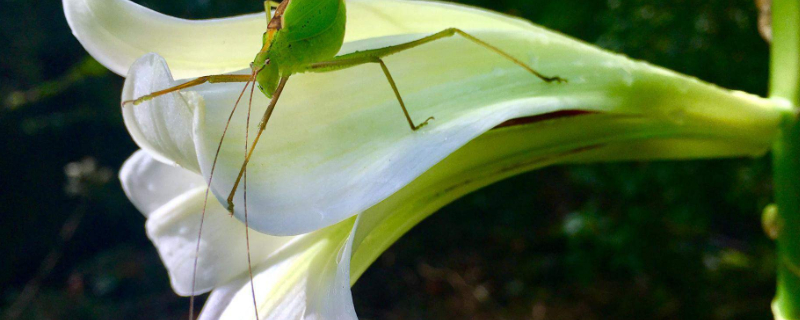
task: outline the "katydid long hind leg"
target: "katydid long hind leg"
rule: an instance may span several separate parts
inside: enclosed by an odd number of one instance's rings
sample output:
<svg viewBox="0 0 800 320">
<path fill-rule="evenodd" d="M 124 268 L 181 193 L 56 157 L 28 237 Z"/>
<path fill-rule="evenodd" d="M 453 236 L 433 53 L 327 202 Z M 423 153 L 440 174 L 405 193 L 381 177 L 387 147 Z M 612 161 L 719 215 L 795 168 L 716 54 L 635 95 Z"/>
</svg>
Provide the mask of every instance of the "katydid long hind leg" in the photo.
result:
<svg viewBox="0 0 800 320">
<path fill-rule="evenodd" d="M 122 108 L 127 104 L 137 105 L 143 102 L 151 100 L 159 96 L 200 85 L 206 83 L 220 83 L 243 82 L 248 82 L 252 79 L 252 75 L 210 75 L 197 78 L 181 84 L 145 95 L 132 100 L 127 100 L 122 102 Z"/>
<path fill-rule="evenodd" d="M 356 52 L 335 57 L 333 60 L 309 64 L 305 67 L 305 71 L 310 72 L 330 72 L 348 68 L 368 63 L 379 63 L 389 82 L 400 104 L 406 118 L 412 130 L 416 130 L 427 124 L 433 117 L 427 119 L 419 125 L 415 125 L 411 119 L 408 111 L 396 85 L 386 65 L 381 58 L 397 53 L 414 48 L 418 46 L 438 40 L 453 36 L 457 34 L 485 48 L 498 54 L 523 68 L 542 80 L 546 82 L 566 82 L 566 80 L 557 76 L 549 77 L 542 74 L 500 49 L 477 38 L 457 28 L 450 28 L 414 41 L 382 48 Z"/>
<path fill-rule="evenodd" d="M 259 124 L 258 130 L 253 142 L 246 155 L 238 175 L 234 183 L 231 191 L 227 200 L 228 211 L 232 213 L 234 212 L 234 206 L 233 199 L 239 184 L 243 176 L 246 167 L 261 136 L 271 116 L 289 77 L 282 77 L 264 114 Z"/>
<path fill-rule="evenodd" d="M 415 125 L 406 107 L 401 95 L 393 78 L 386 65 L 380 57 L 372 55 L 365 55 L 363 56 L 354 56 L 356 57 L 343 56 L 335 58 L 334 60 L 316 63 L 307 66 L 307 71 L 312 72 L 329 72 L 348 68 L 368 63 L 378 63 L 381 67 L 383 72 L 392 88 L 399 103 L 406 119 L 413 132 L 428 124 L 429 120 L 434 120 L 434 117 L 430 117 L 418 125 Z"/>
<path fill-rule="evenodd" d="M 399 103 L 404 113 L 406 119 L 413 132 L 428 124 L 429 120 L 435 120 L 435 118 L 431 116 L 424 121 L 418 125 L 414 124 L 407 109 L 397 86 L 386 65 L 382 59 L 376 58 L 382 69 L 389 83 L 392 88 Z"/>
<path fill-rule="evenodd" d="M 554 82 L 567 82 L 567 80 L 557 76 L 546 76 L 501 49 L 486 42 L 458 28 L 449 28 L 444 30 L 417 40 L 388 47 L 362 51 L 344 55 L 336 58 L 343 58 L 363 56 L 372 56 L 383 57 L 414 48 L 418 46 L 442 39 L 454 36 L 459 35 L 472 42 L 499 55 L 516 64 L 547 83 Z"/>
<path fill-rule="evenodd" d="M 458 34 L 467 39 L 502 56 L 523 68 L 542 80 L 548 83 L 552 82 L 563 83 L 567 82 L 567 80 L 557 76 L 548 77 L 540 73 L 526 64 L 502 50 L 459 29 L 455 28 L 451 28 L 442 32 L 448 34 L 444 37 L 453 36 L 449 33 Z"/>
</svg>

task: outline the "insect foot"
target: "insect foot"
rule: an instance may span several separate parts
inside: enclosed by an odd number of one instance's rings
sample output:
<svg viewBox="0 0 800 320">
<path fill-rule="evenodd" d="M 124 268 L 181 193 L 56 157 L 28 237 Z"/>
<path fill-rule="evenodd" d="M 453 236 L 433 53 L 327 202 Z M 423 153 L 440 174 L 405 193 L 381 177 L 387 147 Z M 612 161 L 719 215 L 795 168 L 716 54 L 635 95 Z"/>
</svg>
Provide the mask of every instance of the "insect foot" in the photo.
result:
<svg viewBox="0 0 800 320">
<path fill-rule="evenodd" d="M 414 126 L 414 131 L 418 130 L 427 125 L 429 121 L 434 120 L 436 119 L 433 117 L 429 117 L 429 118 L 415 127 Z"/>
<path fill-rule="evenodd" d="M 560 83 L 568 83 L 568 80 L 557 76 L 552 77 L 543 79 L 545 82 L 549 83 L 553 82 Z"/>
<path fill-rule="evenodd" d="M 233 216 L 234 214 L 234 204 L 233 202 L 229 200 L 228 203 L 227 209 L 230 216 Z"/>
<path fill-rule="evenodd" d="M 127 105 L 135 106 L 140 104 L 143 102 L 148 101 L 152 99 L 152 97 L 146 96 L 136 99 L 132 100 L 127 100 L 122 102 L 121 104 L 121 108 L 123 108 Z"/>
</svg>

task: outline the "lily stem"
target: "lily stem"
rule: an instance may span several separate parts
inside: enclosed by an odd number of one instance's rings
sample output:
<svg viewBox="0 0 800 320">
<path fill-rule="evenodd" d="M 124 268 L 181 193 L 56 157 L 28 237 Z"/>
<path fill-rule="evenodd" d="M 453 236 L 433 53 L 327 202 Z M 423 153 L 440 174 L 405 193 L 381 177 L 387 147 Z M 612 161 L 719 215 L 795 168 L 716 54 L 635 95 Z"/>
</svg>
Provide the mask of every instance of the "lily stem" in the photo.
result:
<svg viewBox="0 0 800 320">
<path fill-rule="evenodd" d="M 778 210 L 778 218 L 776 222 L 778 227 L 777 248 L 778 260 L 777 291 L 772 310 L 777 320 L 800 319 L 800 124 L 797 120 L 800 92 L 800 0 L 773 0 L 772 30 L 770 98 L 784 100 L 794 106 L 792 112 L 787 112 L 778 138 L 773 145 L 773 166 L 775 198 Z"/>
</svg>

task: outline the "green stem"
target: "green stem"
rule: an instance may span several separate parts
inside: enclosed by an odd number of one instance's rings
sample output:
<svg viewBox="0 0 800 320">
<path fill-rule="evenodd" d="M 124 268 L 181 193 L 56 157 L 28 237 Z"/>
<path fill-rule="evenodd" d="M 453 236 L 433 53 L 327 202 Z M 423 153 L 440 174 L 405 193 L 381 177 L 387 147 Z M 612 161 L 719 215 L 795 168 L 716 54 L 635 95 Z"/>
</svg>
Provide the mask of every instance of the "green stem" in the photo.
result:
<svg viewBox="0 0 800 320">
<path fill-rule="evenodd" d="M 778 279 L 776 300 L 774 306 L 777 319 L 800 319 L 800 270 L 800 231 L 800 142 L 800 127 L 793 119 L 784 126 L 784 130 L 773 148 L 775 196 L 779 214 L 778 225 L 779 230 L 777 242 L 778 258 Z"/>
<path fill-rule="evenodd" d="M 777 294 L 772 308 L 776 319 L 800 319 L 800 123 L 798 125 L 795 107 L 794 111 L 788 112 L 781 126 L 781 132 L 773 147 L 775 200 L 778 208 L 777 226 L 779 231 L 777 240 L 778 266 Z M 772 23 L 773 41 L 771 51 L 771 69 L 770 98 L 781 99 L 797 107 L 800 96 L 800 27 L 800 3 L 796 0 L 773 0 Z"/>
</svg>

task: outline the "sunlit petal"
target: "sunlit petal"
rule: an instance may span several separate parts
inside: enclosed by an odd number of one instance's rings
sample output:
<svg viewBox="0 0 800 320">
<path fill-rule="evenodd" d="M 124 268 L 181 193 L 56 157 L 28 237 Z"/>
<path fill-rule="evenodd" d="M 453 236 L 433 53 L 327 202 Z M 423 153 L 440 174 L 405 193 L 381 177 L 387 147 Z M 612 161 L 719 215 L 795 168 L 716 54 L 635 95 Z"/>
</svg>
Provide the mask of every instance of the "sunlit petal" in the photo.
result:
<svg viewBox="0 0 800 320">
<path fill-rule="evenodd" d="M 112 71 L 124 76 L 134 60 L 147 53 L 154 52 L 165 57 L 177 79 L 235 71 L 247 67 L 261 47 L 262 35 L 266 29 L 265 13 L 259 13 L 230 18 L 203 20 L 190 20 L 180 19 L 158 13 L 127 0 L 62 0 L 67 19 L 74 34 L 92 56 Z M 346 37 L 347 42 L 375 37 L 399 34 L 435 32 L 450 27 L 479 29 L 516 30 L 537 28 L 526 21 L 461 5 L 433 2 L 416 2 L 393 0 L 347 0 L 348 23 Z"/>
<path fill-rule="evenodd" d="M 122 173 L 126 192 L 139 208 L 155 209 L 142 212 L 149 216 L 146 224 L 147 234 L 157 248 L 170 276 L 173 289 L 180 295 L 191 295 L 192 271 L 204 196 L 206 188 L 201 176 L 189 172 L 185 170 L 156 161 L 145 152 L 139 151 L 127 161 Z M 247 272 L 247 261 L 244 225 L 231 217 L 213 198 L 207 207 L 199 257 L 195 293 L 201 293 L 221 285 Z M 292 237 L 275 237 L 253 232 L 250 234 L 252 262 L 256 264 L 267 259 L 282 246 L 293 239 Z"/>
<path fill-rule="evenodd" d="M 413 40 L 448 27 L 459 27 L 499 47 L 545 74 L 569 79 L 567 84 L 547 84 L 492 52 L 460 37 L 445 39 L 385 59 L 416 122 L 433 115 L 437 119 L 418 132 L 409 129 L 385 77 L 376 65 L 366 65 L 333 73 L 294 75 L 287 87 L 248 168 L 248 195 L 251 227 L 271 235 L 303 235 L 284 238 L 251 232 L 251 253 L 254 257 L 256 304 L 263 319 L 356 319 L 349 287 L 392 242 L 438 208 L 471 191 L 512 175 L 552 164 L 640 159 L 674 159 L 762 154 L 769 147 L 786 106 L 750 95 L 721 89 L 663 69 L 615 55 L 509 17 L 461 6 L 390 0 L 348 0 L 348 30 L 344 52 L 384 47 Z M 191 278 L 207 181 L 229 113 L 244 84 L 206 84 L 122 109 L 126 124 L 135 141 L 149 154 L 136 153 L 121 174 L 126 193 L 148 217 L 147 230 L 167 267 L 175 291 L 183 295 L 214 290 L 201 318 L 247 319 L 253 317 L 243 224 L 243 185 L 235 198 L 237 220 L 229 218 L 222 205 L 233 187 L 244 157 L 246 133 L 252 140 L 256 132 L 245 133 L 245 104 L 234 118 L 219 157 L 212 186 L 217 201 L 208 201 L 197 278 Z M 168 17 L 123 0 L 63 0 L 72 31 L 96 58 L 116 72 L 128 74 L 122 100 L 135 98 L 175 85 L 167 61 L 178 78 L 242 70 L 259 48 L 264 25 L 263 14 L 228 19 L 189 21 Z M 269 100 L 257 93 L 249 128 L 255 129 Z M 146 54 L 127 69 L 134 58 L 152 50 L 163 55 Z M 159 184 L 163 184 L 164 194 L 154 195 Z"/>
<path fill-rule="evenodd" d="M 574 140 L 569 147 L 578 147 L 592 143 L 639 139 L 660 137 L 703 140 L 726 139 L 733 149 L 755 145 L 761 153 L 768 148 L 782 111 L 770 101 L 750 95 L 728 91 L 655 67 L 601 51 L 563 37 L 532 32 L 474 32 L 479 37 L 488 39 L 547 74 L 556 74 L 570 80 L 567 84 L 547 84 L 513 64 L 463 38 L 452 38 L 417 48 L 385 59 L 416 122 L 431 116 L 437 117 L 430 125 L 415 133 L 409 129 L 379 67 L 368 65 L 326 74 L 303 74 L 292 77 L 248 167 L 251 206 L 258 214 L 251 216 L 251 226 L 260 231 L 276 235 L 300 234 L 337 223 L 380 202 L 469 141 L 507 120 L 568 111 L 602 114 L 629 122 L 632 129 L 600 133 L 591 140 Z M 193 138 L 202 173 L 208 176 L 225 122 L 243 84 L 208 84 L 195 88 Z M 219 158 L 212 189 L 219 200 L 224 203 L 239 172 L 244 156 L 244 111 L 243 107 L 234 119 Z M 347 51 L 383 46 L 415 39 L 419 34 L 371 39 L 347 44 Z M 148 82 L 146 67 L 163 68 L 160 63 L 150 62 L 133 69 L 128 83 Z M 268 101 L 263 95 L 256 94 L 250 128 L 255 128 Z M 183 109 L 167 100 L 155 99 L 149 109 L 173 114 L 170 108 Z M 237 218 L 242 219 L 241 189 L 235 198 Z M 184 145 L 188 143 L 155 140 L 152 145 Z M 190 169 L 195 164 L 176 158 L 172 160 Z M 599 124 L 591 123 L 578 130 L 591 130 Z M 124 99 L 132 97 L 126 89 Z"/>
<path fill-rule="evenodd" d="M 354 283 L 369 265 L 405 233 L 424 219 L 446 205 L 468 193 L 506 178 L 539 168 L 556 164 L 643 159 L 681 159 L 738 156 L 763 152 L 763 147 L 757 144 L 732 146 L 726 139 L 715 140 L 644 137 L 612 143 L 606 142 L 625 132 L 642 132 L 642 123 L 623 118 L 614 118 L 607 115 L 583 115 L 570 118 L 562 118 L 490 131 L 473 140 L 437 164 L 399 191 L 361 214 L 359 226 L 354 241 L 353 257 L 351 264 L 351 278 Z M 587 143 L 576 147 L 572 141 L 583 140 Z M 657 130 L 658 124 L 654 122 L 649 130 Z"/>
<path fill-rule="evenodd" d="M 260 319 L 293 319 L 325 320 L 329 319 L 356 320 L 350 288 L 350 261 L 354 227 L 353 220 L 348 220 L 341 223 L 312 233 L 287 245 L 259 267 L 253 280 L 256 285 L 255 290 Z M 201 319 L 254 319 L 253 297 L 247 275 L 242 277 L 212 292 L 201 315 Z"/>
<path fill-rule="evenodd" d="M 156 101 L 146 101 L 136 106 L 129 102 L 122 106 L 123 118 L 131 136 L 138 145 L 162 162 L 176 164 L 192 171 L 199 172 L 199 168 L 194 143 L 194 108 L 204 102 L 195 92 L 188 92 L 175 92 L 160 96 Z M 154 54 L 148 54 L 136 61 L 126 79 L 122 95 L 124 101 L 131 100 L 164 88 L 175 85 L 168 68 L 162 59 Z"/>
<path fill-rule="evenodd" d="M 181 194 L 206 184 L 200 176 L 190 171 L 161 163 L 156 160 L 146 151 L 139 150 L 126 161 L 120 170 L 119 175 L 123 189 L 130 200 L 146 217 L 159 208 Z"/>
<path fill-rule="evenodd" d="M 354 282 L 379 255 L 410 228 L 445 204 L 471 191 L 511 175 L 556 163 L 612 160 L 622 158 L 644 158 L 652 156 L 660 159 L 721 156 L 760 151 L 756 146 L 732 149 L 728 144 L 711 140 L 647 139 L 629 141 L 619 145 L 611 144 L 589 145 L 573 150 L 562 148 L 565 142 L 597 135 L 602 129 L 593 132 L 576 130 L 597 122 L 603 123 L 607 133 L 620 128 L 634 129 L 636 124 L 624 119 L 609 120 L 604 115 L 586 115 L 573 118 L 557 119 L 491 131 L 472 141 L 423 174 L 407 186 L 362 214 L 357 227 L 350 231 L 351 220 L 320 230 L 287 243 L 256 265 L 255 281 L 260 314 L 274 319 L 291 318 L 322 319 L 352 319 L 353 314 L 349 288 L 342 283 Z M 215 286 L 201 314 L 201 319 L 247 319 L 253 317 L 252 300 L 248 277 L 242 264 L 231 266 L 231 270 L 238 270 L 239 276 Z M 187 232 L 173 233 L 169 242 L 154 236 L 154 241 L 161 251 L 172 242 L 185 243 L 171 251 L 186 251 L 185 255 L 166 261 L 192 261 L 196 228 Z M 160 172 L 166 177 L 183 174 L 184 170 L 146 160 L 146 155 L 139 151 L 129 162 L 153 163 L 154 168 L 143 168 L 142 172 Z M 205 251 L 222 252 L 244 247 L 243 243 L 232 243 L 222 238 L 204 242 L 201 263 L 202 272 Z M 161 222 L 187 228 L 197 222 L 197 213 L 189 219 Z M 242 238 L 243 229 L 231 228 L 220 234 L 231 239 Z M 212 218 L 223 212 L 210 212 L 212 219 L 206 222 L 212 225 L 227 221 L 242 224 L 230 219 L 219 221 Z M 349 246 L 355 247 L 351 266 Z M 156 214 L 150 220 L 164 219 Z M 172 280 L 179 274 L 171 271 Z M 180 203 L 182 195 L 173 203 Z M 181 272 L 189 273 L 188 266 Z"/>
</svg>

